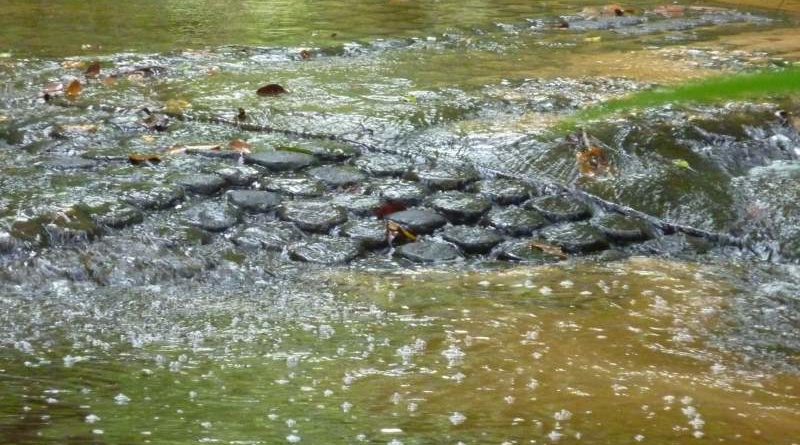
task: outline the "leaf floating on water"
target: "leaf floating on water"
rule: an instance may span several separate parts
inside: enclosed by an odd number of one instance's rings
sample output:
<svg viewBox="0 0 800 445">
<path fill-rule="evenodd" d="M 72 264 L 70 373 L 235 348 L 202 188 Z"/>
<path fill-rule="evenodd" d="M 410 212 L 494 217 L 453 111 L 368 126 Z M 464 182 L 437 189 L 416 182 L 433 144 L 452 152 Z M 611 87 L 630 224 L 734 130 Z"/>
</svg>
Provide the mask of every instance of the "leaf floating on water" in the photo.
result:
<svg viewBox="0 0 800 445">
<path fill-rule="evenodd" d="M 240 139 L 234 139 L 227 145 L 231 150 L 240 153 L 247 154 L 251 153 L 251 144 L 247 143 L 247 142 Z"/>
<path fill-rule="evenodd" d="M 96 78 L 100 75 L 101 67 L 99 62 L 95 61 L 88 66 L 84 74 L 88 78 Z"/>
<path fill-rule="evenodd" d="M 76 78 L 68 85 L 65 91 L 66 96 L 71 98 L 75 98 L 80 95 L 83 88 L 80 82 Z"/>
<path fill-rule="evenodd" d="M 546 254 L 550 255 L 555 256 L 561 259 L 566 259 L 567 255 L 563 251 L 561 247 L 545 243 L 539 242 L 531 242 L 530 245 L 531 249 L 538 250 Z"/>
<path fill-rule="evenodd" d="M 596 146 L 592 146 L 575 154 L 580 174 L 589 177 L 594 177 L 605 176 L 611 173 L 611 166 L 607 154 L 602 148 Z"/>
<path fill-rule="evenodd" d="M 676 159 L 672 161 L 674 166 L 684 169 L 691 169 L 691 167 L 687 160 L 681 159 Z"/>
<path fill-rule="evenodd" d="M 268 84 L 258 89 L 257 92 L 258 95 L 263 97 L 276 96 L 283 94 L 288 93 L 288 91 L 280 85 L 276 84 Z"/>
<path fill-rule="evenodd" d="M 416 241 L 417 237 L 415 234 L 396 223 L 391 221 L 386 221 L 386 230 L 387 242 L 391 245 L 395 239 L 399 239 L 414 242 L 412 241 Z"/>
<path fill-rule="evenodd" d="M 161 157 L 157 155 L 151 154 L 131 154 L 128 158 L 129 162 L 133 165 L 144 165 L 157 164 L 161 162 Z"/>
<path fill-rule="evenodd" d="M 306 49 L 300 51 L 300 56 L 302 60 L 309 60 L 312 58 L 313 54 L 308 50 L 304 50 Z"/>
</svg>

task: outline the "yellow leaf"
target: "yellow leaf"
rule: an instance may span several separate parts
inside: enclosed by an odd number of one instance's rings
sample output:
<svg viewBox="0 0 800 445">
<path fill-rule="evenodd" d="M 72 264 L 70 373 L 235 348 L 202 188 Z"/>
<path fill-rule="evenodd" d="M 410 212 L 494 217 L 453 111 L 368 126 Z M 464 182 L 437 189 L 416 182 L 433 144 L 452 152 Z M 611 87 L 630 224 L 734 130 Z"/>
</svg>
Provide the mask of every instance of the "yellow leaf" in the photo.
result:
<svg viewBox="0 0 800 445">
<path fill-rule="evenodd" d="M 531 242 L 530 246 L 532 249 L 541 251 L 546 254 L 555 256 L 562 259 L 568 258 L 560 247 L 540 242 Z"/>
<path fill-rule="evenodd" d="M 128 159 L 130 163 L 134 165 L 151 164 L 156 164 L 161 162 L 161 158 L 157 155 L 151 154 L 131 154 Z"/>
<path fill-rule="evenodd" d="M 82 90 L 82 86 L 80 82 L 76 79 L 71 82 L 66 88 L 65 93 L 68 97 L 74 98 L 80 95 Z"/>
</svg>

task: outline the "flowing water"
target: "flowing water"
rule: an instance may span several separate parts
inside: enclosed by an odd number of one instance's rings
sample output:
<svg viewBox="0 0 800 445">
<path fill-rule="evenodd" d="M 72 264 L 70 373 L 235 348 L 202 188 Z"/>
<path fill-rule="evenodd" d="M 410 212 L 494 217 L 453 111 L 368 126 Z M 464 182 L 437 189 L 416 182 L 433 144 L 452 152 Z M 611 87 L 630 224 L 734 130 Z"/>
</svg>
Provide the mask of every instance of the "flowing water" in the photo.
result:
<svg viewBox="0 0 800 445">
<path fill-rule="evenodd" d="M 236 1 L 42 2 L 3 0 L 0 27 L 0 444 L 211 443 L 236 444 L 319 443 L 427 444 L 622 443 L 800 444 L 800 227 L 799 124 L 779 110 L 800 114 L 797 94 L 722 104 L 663 106 L 587 124 L 587 131 L 608 153 L 613 170 L 605 179 L 582 176 L 571 138 L 558 133 L 557 124 L 575 112 L 633 92 L 724 73 L 784 69 L 796 62 L 797 1 L 768 5 L 694 5 L 678 12 L 640 1 L 621 18 L 599 1 Z M 324 163 L 358 165 L 389 152 L 421 177 L 432 162 L 462 170 L 470 164 L 485 183 L 496 170 L 548 184 L 566 184 L 666 220 L 742 237 L 745 249 L 679 233 L 660 233 L 636 243 L 611 243 L 611 249 L 556 261 L 530 257 L 530 235 L 503 233 L 507 243 L 526 246 L 522 261 L 510 262 L 502 245 L 488 254 L 459 254 L 457 260 L 431 266 L 412 263 L 381 246 L 342 261 L 300 262 L 302 255 L 284 244 L 319 236 L 278 225 L 276 212 L 241 215 L 222 231 L 197 229 L 191 212 L 225 197 L 219 191 L 169 198 L 175 184 L 238 165 L 245 158 L 196 155 L 179 147 L 226 143 L 244 139 L 255 153 L 281 148 L 313 154 Z M 341 205 L 401 186 L 371 173 L 349 187 L 307 192 L 281 190 L 285 202 L 313 198 Z M 120 223 L 98 223 L 125 195 L 168 197 Z M 246 233 L 263 226 L 288 239 L 276 249 L 248 247 Z M 312 183 L 305 172 L 262 174 L 251 188 L 269 188 L 272 180 L 298 187 Z M 260 132 L 218 122 L 241 118 L 240 107 L 250 123 L 296 132 Z M 261 98 L 254 91 L 268 83 L 282 84 L 289 94 Z M 79 96 L 68 99 L 61 91 L 75 78 L 83 84 Z M 338 136 L 325 140 L 296 137 L 298 131 Z M 83 73 L 97 60 L 100 75 L 88 79 Z M 347 206 L 351 221 L 373 221 Z M 131 154 L 152 156 L 152 163 L 129 161 Z M 333 228 L 325 240 L 342 239 L 342 227 Z M 443 231 L 428 237 L 443 245 Z M 323 261 L 339 253 L 323 249 Z"/>
</svg>

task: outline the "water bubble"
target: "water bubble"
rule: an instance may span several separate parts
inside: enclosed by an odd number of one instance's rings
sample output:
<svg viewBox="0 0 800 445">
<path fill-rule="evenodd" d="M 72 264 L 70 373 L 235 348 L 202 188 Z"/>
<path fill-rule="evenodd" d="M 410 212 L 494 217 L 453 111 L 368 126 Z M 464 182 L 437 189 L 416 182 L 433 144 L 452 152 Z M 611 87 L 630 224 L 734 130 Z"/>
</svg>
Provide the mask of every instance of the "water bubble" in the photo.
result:
<svg viewBox="0 0 800 445">
<path fill-rule="evenodd" d="M 453 412 L 449 417 L 450 423 L 454 425 L 458 425 L 462 424 L 466 419 L 466 416 L 459 412 Z"/>
<path fill-rule="evenodd" d="M 286 437 L 287 442 L 292 443 L 298 443 L 301 441 L 301 437 L 297 435 L 293 434 L 291 434 L 287 436 Z"/>
<path fill-rule="evenodd" d="M 398 393 L 396 392 L 394 392 L 390 399 L 393 404 L 397 405 L 402 400 L 402 396 Z"/>
<path fill-rule="evenodd" d="M 92 432 L 93 434 L 98 435 L 102 435 L 104 434 L 104 430 L 100 429 L 93 429 Z"/>
<path fill-rule="evenodd" d="M 89 424 L 93 424 L 102 419 L 98 416 L 94 414 L 90 414 L 85 417 L 85 422 Z"/>
<path fill-rule="evenodd" d="M 324 339 L 328 339 L 332 338 L 335 333 L 335 329 L 332 326 L 325 324 L 319 326 L 318 330 L 318 334 L 319 338 Z"/>
<path fill-rule="evenodd" d="M 397 439 L 393 439 L 386 444 L 388 445 L 403 445 L 403 442 Z"/>
<path fill-rule="evenodd" d="M 509 405 L 514 403 L 516 398 L 510 395 L 505 397 L 504 396 L 504 401 Z"/>
<path fill-rule="evenodd" d="M 450 345 L 449 348 L 442 352 L 442 354 L 448 361 L 448 367 L 456 366 L 462 363 L 465 356 L 465 353 L 459 349 L 456 345 Z"/>
<path fill-rule="evenodd" d="M 323 395 L 326 397 L 329 397 L 333 395 L 335 393 L 332 390 L 328 389 L 327 389 L 323 391 Z"/>
<path fill-rule="evenodd" d="M 563 436 L 563 434 L 556 430 L 552 430 L 547 436 L 552 442 L 558 442 Z"/>
<path fill-rule="evenodd" d="M 538 381 L 534 378 L 531 378 L 529 382 L 526 386 L 531 390 L 536 390 L 539 386 L 540 385 Z"/>
<path fill-rule="evenodd" d="M 418 404 L 414 402 L 409 402 L 407 406 L 407 410 L 410 412 L 416 412 L 418 408 Z"/>
<path fill-rule="evenodd" d="M 131 399 L 127 396 L 122 393 L 118 393 L 114 398 L 115 403 L 118 405 L 126 405 L 129 403 Z"/>
<path fill-rule="evenodd" d="M 286 422 L 285 422 L 288 428 L 292 428 L 296 425 L 296 421 L 293 419 L 287 419 Z"/>
<path fill-rule="evenodd" d="M 74 356 L 68 355 L 63 358 L 63 360 L 64 366 L 68 368 L 73 366 L 76 363 L 87 360 L 86 359 L 86 357 L 78 356 Z"/>
<path fill-rule="evenodd" d="M 554 414 L 554 419 L 557 421 L 567 421 L 571 419 L 572 417 L 572 413 L 566 409 L 562 409 Z"/>
<path fill-rule="evenodd" d="M 351 409 L 353 405 L 352 403 L 346 401 L 341 404 L 341 408 L 344 413 L 348 413 Z"/>
<path fill-rule="evenodd" d="M 539 288 L 539 291 L 542 295 L 547 296 L 551 295 L 553 291 L 552 290 L 550 287 L 546 286 L 543 286 Z"/>
<path fill-rule="evenodd" d="M 637 440 L 635 441 L 640 442 L 644 440 L 645 436 L 644 436 L 640 434 L 636 434 L 638 435 L 634 436 L 634 440 Z"/>
<path fill-rule="evenodd" d="M 574 286 L 574 282 L 570 280 L 564 280 L 559 283 L 559 285 L 563 288 L 568 289 L 573 287 Z"/>
<path fill-rule="evenodd" d="M 286 357 L 286 363 L 287 367 L 292 368 L 296 367 L 299 363 L 300 361 L 300 357 L 299 355 L 295 355 L 293 354 Z"/>
</svg>

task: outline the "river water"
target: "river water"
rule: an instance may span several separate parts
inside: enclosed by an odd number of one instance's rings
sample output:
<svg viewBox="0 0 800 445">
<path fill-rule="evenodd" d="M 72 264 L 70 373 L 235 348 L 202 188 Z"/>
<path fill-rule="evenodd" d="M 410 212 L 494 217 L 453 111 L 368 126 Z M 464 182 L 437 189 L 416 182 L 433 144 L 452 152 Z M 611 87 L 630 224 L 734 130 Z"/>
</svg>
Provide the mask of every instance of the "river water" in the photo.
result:
<svg viewBox="0 0 800 445">
<path fill-rule="evenodd" d="M 427 444 L 626 443 L 800 444 L 800 248 L 797 128 L 774 115 L 781 110 L 800 113 L 796 95 L 710 105 L 664 106 L 588 124 L 586 130 L 610 152 L 614 174 L 599 179 L 580 174 L 572 144 L 553 128 L 577 111 L 629 93 L 713 75 L 760 69 L 777 71 L 793 63 L 796 1 L 761 10 L 714 5 L 659 14 L 658 2 L 639 2 L 620 18 L 600 1 L 241 1 L 39 2 L 4 0 L 0 26 L 0 444 L 213 443 L 232 444 L 319 443 Z M 480 176 L 497 170 L 547 183 L 566 184 L 673 222 L 743 238 L 746 249 L 677 233 L 560 261 L 502 261 L 503 254 L 465 255 L 443 264 L 419 265 L 378 248 L 343 264 L 304 264 L 293 251 L 246 248 L 240 230 L 275 226 L 276 215 L 244 215 L 236 226 L 220 232 L 200 230 L 186 222 L 186 212 L 218 199 L 221 193 L 186 197 L 181 203 L 147 211 L 134 225 L 104 231 L 83 216 L 115 204 L 118 197 L 185 184 L 186 178 L 236 165 L 237 160 L 168 152 L 182 145 L 224 144 L 233 139 L 245 139 L 255 153 L 281 147 L 352 165 L 384 153 L 364 153 L 354 162 L 351 151 L 366 145 L 397 154 L 416 169 L 432 159 L 443 165 L 477 165 Z M 254 123 L 286 130 L 338 135 L 356 145 L 218 125 L 192 116 L 235 118 L 240 107 Z M 318 192 L 325 203 L 370 194 L 384 180 L 371 176 L 348 188 Z M 254 92 L 269 82 L 283 85 L 289 94 L 264 98 Z M 170 114 L 168 129 L 156 129 L 143 109 Z M 69 100 L 54 85 L 66 85 L 79 78 L 83 91 Z M 151 165 L 128 162 L 131 153 L 158 156 Z M 97 78 L 86 79 L 84 72 L 95 60 L 102 66 Z M 278 177 L 308 183 L 303 172 Z"/>
</svg>

